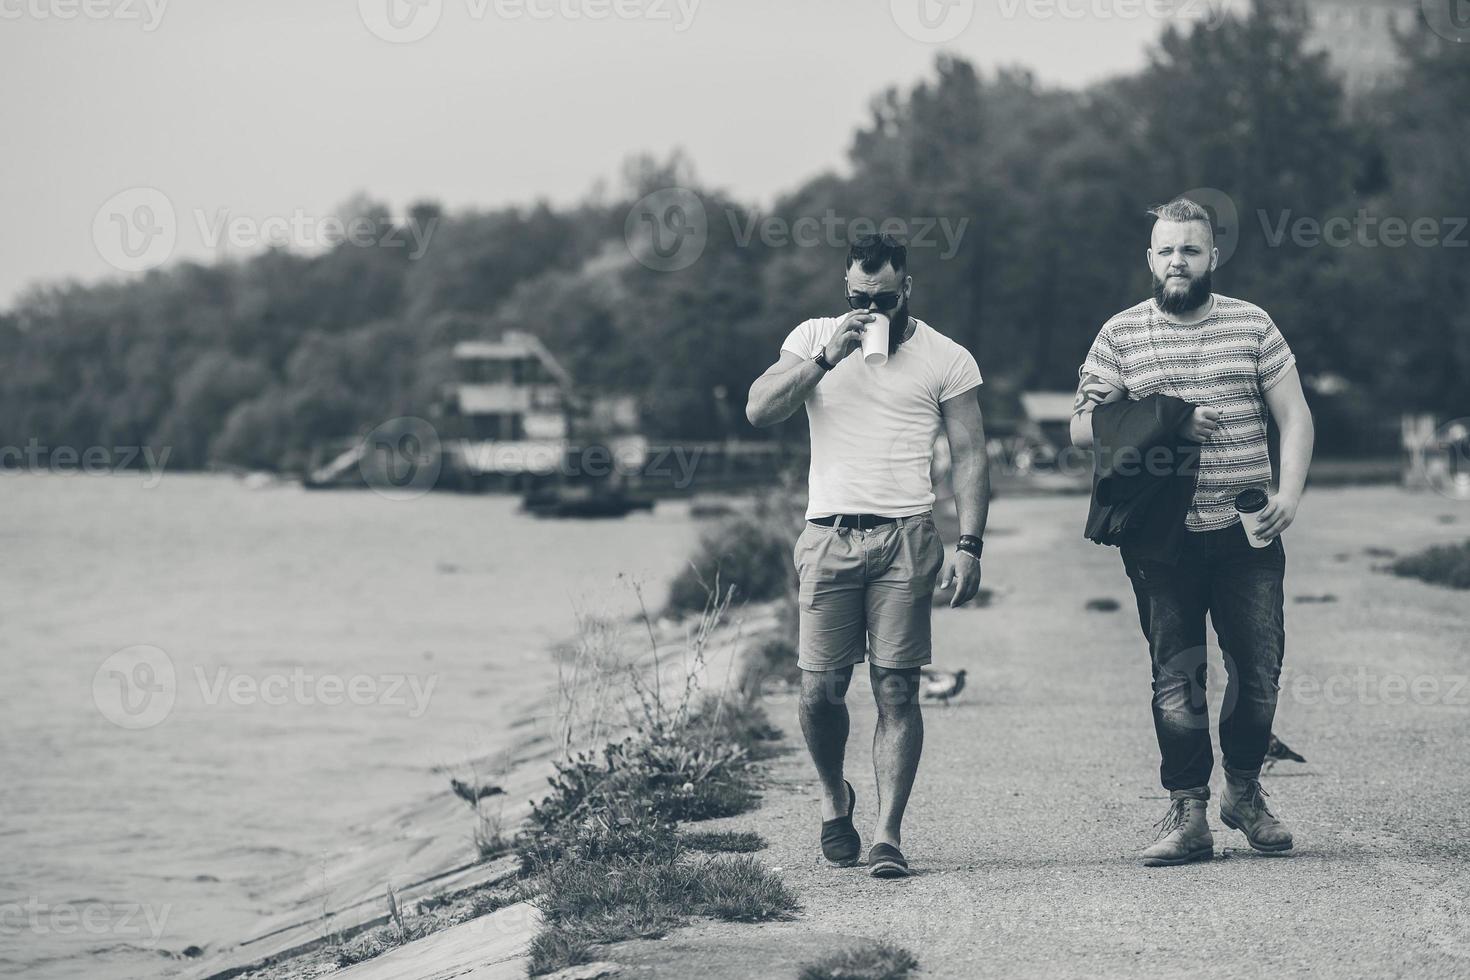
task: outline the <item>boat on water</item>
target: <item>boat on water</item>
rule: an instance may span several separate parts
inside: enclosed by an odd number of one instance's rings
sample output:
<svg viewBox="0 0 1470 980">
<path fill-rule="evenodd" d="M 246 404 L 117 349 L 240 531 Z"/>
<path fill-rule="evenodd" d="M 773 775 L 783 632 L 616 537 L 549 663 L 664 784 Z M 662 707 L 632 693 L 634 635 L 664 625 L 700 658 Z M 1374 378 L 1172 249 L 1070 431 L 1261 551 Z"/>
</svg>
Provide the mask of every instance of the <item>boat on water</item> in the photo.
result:
<svg viewBox="0 0 1470 980">
<path fill-rule="evenodd" d="M 522 509 L 537 517 L 560 518 L 604 518 L 621 517 L 635 511 L 651 511 L 656 503 L 653 498 L 630 493 L 622 487 L 607 481 L 563 481 L 538 483 L 522 496 Z"/>
</svg>

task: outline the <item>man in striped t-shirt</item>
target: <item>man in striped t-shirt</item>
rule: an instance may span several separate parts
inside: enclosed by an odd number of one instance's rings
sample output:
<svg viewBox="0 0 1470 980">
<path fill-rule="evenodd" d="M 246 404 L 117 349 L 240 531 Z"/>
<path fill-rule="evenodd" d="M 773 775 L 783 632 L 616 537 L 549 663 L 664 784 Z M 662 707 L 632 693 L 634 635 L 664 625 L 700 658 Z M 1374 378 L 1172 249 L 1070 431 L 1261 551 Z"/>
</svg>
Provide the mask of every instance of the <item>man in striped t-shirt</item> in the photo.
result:
<svg viewBox="0 0 1470 980">
<path fill-rule="evenodd" d="M 1184 546 L 1174 564 L 1143 556 L 1125 542 L 1121 551 L 1152 658 L 1154 724 L 1162 758 L 1161 778 L 1172 799 L 1158 839 L 1141 854 L 1146 865 L 1172 865 L 1211 857 L 1214 845 L 1205 816 L 1213 758 L 1204 688 L 1207 614 L 1219 639 L 1228 680 L 1218 728 L 1227 782 L 1220 812 L 1224 825 L 1242 830 L 1255 850 L 1289 851 L 1292 835 L 1265 805 L 1258 778 L 1274 720 L 1284 644 L 1283 587 L 1285 556 L 1280 534 L 1294 521 L 1312 455 L 1313 426 L 1291 350 L 1270 317 L 1257 306 L 1212 292 L 1212 274 L 1219 261 L 1209 214 L 1195 202 L 1180 199 L 1151 212 L 1156 217 L 1148 257 L 1154 284 L 1153 298 L 1113 317 L 1105 324 L 1084 360 L 1071 431 L 1076 446 L 1092 446 L 1092 413 L 1100 404 L 1164 393 L 1197 406 L 1181 428 L 1182 436 L 1201 444 L 1198 483 L 1185 518 Z M 1274 416 L 1281 431 L 1280 487 L 1264 510 L 1259 535 L 1271 542 L 1265 549 L 1250 546 L 1235 507 L 1237 493 L 1269 489 L 1272 479 L 1266 424 Z"/>
</svg>

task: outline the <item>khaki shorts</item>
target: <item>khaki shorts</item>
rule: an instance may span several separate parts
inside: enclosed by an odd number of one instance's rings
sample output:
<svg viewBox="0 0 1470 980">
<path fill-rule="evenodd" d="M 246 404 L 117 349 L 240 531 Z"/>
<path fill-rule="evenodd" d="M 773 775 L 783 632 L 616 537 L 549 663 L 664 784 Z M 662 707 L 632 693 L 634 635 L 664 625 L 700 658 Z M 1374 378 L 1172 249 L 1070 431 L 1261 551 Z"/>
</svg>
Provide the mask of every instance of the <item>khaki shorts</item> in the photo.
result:
<svg viewBox="0 0 1470 980">
<path fill-rule="evenodd" d="M 799 580 L 799 668 L 812 671 L 830 671 L 856 664 L 868 657 L 874 665 L 894 669 L 916 668 L 931 662 L 931 599 L 943 561 L 943 548 L 931 515 L 926 512 L 868 530 L 826 527 L 807 523 L 792 552 Z"/>
</svg>

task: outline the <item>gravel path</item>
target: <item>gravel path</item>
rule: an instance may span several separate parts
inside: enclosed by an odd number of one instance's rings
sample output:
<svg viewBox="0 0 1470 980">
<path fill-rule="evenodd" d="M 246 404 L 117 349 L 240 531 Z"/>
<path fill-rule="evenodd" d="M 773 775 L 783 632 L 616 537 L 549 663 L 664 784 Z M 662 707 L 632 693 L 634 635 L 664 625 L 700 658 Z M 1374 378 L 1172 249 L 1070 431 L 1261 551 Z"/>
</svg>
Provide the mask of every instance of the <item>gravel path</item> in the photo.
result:
<svg viewBox="0 0 1470 980">
<path fill-rule="evenodd" d="M 770 714 L 790 735 L 791 750 L 774 764 L 762 810 L 711 826 L 759 830 L 772 844 L 761 856 L 798 890 L 804 910 L 793 922 L 753 926 L 703 922 L 661 941 L 623 944 L 608 953 L 631 976 L 722 978 L 795 975 L 797 964 L 862 939 L 888 939 L 917 953 L 925 976 L 1235 976 L 1248 972 L 1342 976 L 1470 976 L 1470 595 L 1376 572 L 1388 555 L 1470 536 L 1470 507 L 1434 496 L 1376 488 L 1312 492 L 1287 540 L 1287 658 L 1276 731 L 1309 762 L 1281 764 L 1264 779 L 1275 810 L 1294 828 L 1298 846 L 1289 857 L 1258 856 L 1218 821 L 1219 770 L 1210 812 L 1217 859 L 1184 868 L 1144 869 L 1133 860 L 1167 807 L 1149 715 L 1148 661 L 1118 553 L 1081 540 L 1082 498 L 1003 499 L 994 505 L 984 584 L 995 593 L 985 609 L 935 611 L 936 661 L 945 668 L 968 668 L 970 686 L 955 705 L 926 709 L 926 750 L 905 829 L 905 851 L 919 874 L 903 882 L 877 882 L 858 869 L 829 869 L 818 859 L 816 789 L 789 697 L 771 699 Z M 854 684 L 849 770 L 859 798 L 857 820 L 867 844 L 876 812 L 869 748 L 873 717 L 866 677 Z M 1114 599 L 1116 612 L 1084 611 L 1089 599 Z M 1215 653 L 1214 701 L 1223 688 Z"/>
</svg>

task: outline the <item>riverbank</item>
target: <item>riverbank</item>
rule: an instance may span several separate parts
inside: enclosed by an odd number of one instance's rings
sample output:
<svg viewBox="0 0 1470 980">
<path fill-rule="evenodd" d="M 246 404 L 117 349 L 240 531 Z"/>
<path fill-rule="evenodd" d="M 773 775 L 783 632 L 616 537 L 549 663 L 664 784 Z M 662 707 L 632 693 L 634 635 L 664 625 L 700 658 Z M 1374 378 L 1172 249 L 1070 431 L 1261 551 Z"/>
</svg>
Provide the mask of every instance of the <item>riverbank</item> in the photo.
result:
<svg viewBox="0 0 1470 980">
<path fill-rule="evenodd" d="M 1076 499 L 1001 499 L 994 505 L 985 558 L 990 602 L 981 608 L 934 611 L 936 663 L 969 671 L 970 684 L 956 704 L 926 709 L 926 750 L 906 823 L 904 849 L 918 874 L 900 882 L 871 880 L 861 868 L 834 870 L 819 859 L 815 781 L 799 743 L 773 763 L 760 810 L 716 825 L 760 832 L 771 844 L 760 856 L 795 892 L 803 911 L 789 922 L 750 926 L 703 922 L 658 941 L 625 943 L 600 951 L 630 978 L 792 976 L 798 965 L 881 940 L 914 952 L 925 977 L 1198 975 L 1225 977 L 1264 970 L 1279 974 L 1470 976 L 1470 769 L 1460 764 L 1470 733 L 1470 621 L 1463 593 L 1387 574 L 1389 558 L 1470 535 L 1470 512 L 1464 503 L 1383 487 L 1310 492 L 1287 539 L 1287 655 L 1276 731 L 1309 761 L 1279 764 L 1263 779 L 1273 806 L 1296 829 L 1297 847 L 1288 858 L 1257 855 L 1211 811 L 1217 860 L 1182 868 L 1143 869 L 1134 859 L 1169 804 L 1157 782 L 1157 753 L 1148 712 L 1148 669 L 1130 591 L 1116 553 L 1081 539 L 1082 504 Z M 849 772 L 859 800 L 856 825 L 869 841 L 876 801 L 869 746 L 873 717 L 869 685 L 860 670 L 853 686 Z M 799 739 L 792 698 L 767 699 L 772 722 Z M 1214 717 L 1223 685 L 1216 653 L 1211 679 Z"/>
<path fill-rule="evenodd" d="M 742 811 L 751 803 L 748 766 L 764 727 L 739 688 L 739 665 L 752 648 L 767 641 L 782 619 L 775 603 L 744 606 L 722 604 L 683 620 L 592 622 L 558 651 L 564 682 L 543 716 L 558 718 L 558 737 L 536 739 L 540 746 L 497 779 L 502 792 L 459 814 L 466 828 L 480 826 L 483 859 L 424 878 L 394 881 L 382 875 L 381 855 L 363 854 L 359 862 L 364 891 L 342 907 L 266 924 L 254 937 L 215 953 L 190 973 L 193 977 L 292 980 L 343 970 L 343 976 L 377 976 L 390 955 L 394 976 L 435 976 L 445 956 L 462 957 L 478 969 L 494 968 L 508 976 L 581 961 L 579 931 L 541 913 L 558 895 L 554 882 L 562 853 L 576 853 L 578 874 L 598 855 L 586 853 L 585 819 L 609 804 L 588 805 L 592 794 L 630 801 L 653 822 L 630 818 L 613 802 L 618 821 L 598 832 L 626 853 L 657 852 L 672 858 L 672 848 L 739 850 L 741 842 L 708 842 L 673 834 L 671 821 Z M 734 867 L 736 876 L 711 885 L 724 897 L 754 884 L 764 890 L 771 882 L 749 862 L 714 864 L 678 883 L 697 890 L 709 872 Z M 666 928 L 680 917 L 670 908 L 660 919 L 629 925 L 631 936 Z M 588 790 L 599 782 L 618 789 Z M 495 918 L 494 928 L 477 920 Z"/>
</svg>

